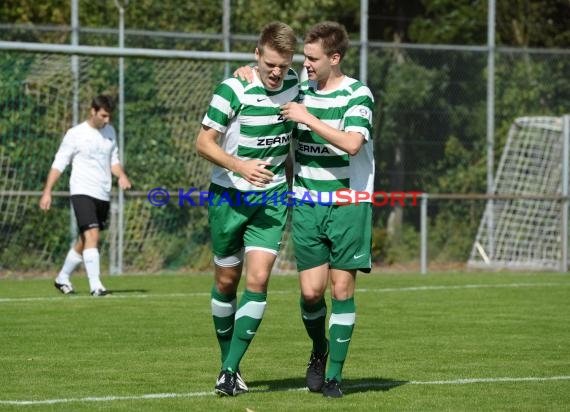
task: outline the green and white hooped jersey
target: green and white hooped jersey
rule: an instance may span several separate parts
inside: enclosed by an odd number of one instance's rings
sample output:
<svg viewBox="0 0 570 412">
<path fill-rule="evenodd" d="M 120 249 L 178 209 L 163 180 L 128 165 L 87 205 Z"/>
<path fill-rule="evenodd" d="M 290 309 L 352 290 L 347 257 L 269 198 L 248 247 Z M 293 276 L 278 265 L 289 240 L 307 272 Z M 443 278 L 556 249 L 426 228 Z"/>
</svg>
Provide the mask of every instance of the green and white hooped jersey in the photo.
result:
<svg viewBox="0 0 570 412">
<path fill-rule="evenodd" d="M 374 164 L 372 134 L 372 121 L 374 101 L 370 89 L 358 80 L 346 76 L 336 90 L 323 92 L 318 91 L 314 82 L 305 80 L 301 85 L 301 99 L 309 112 L 335 129 L 361 133 L 366 140 L 357 155 L 351 156 L 334 146 L 302 124 L 298 124 L 294 142 L 295 154 L 295 177 L 293 190 L 297 199 L 311 199 L 316 202 L 334 202 L 338 200 L 334 192 L 340 189 L 351 189 L 350 197 L 354 200 L 354 191 L 373 193 L 374 171 Z M 346 202 L 347 193 L 343 193 L 344 197 L 341 201 Z"/>
<path fill-rule="evenodd" d="M 285 120 L 280 114 L 280 106 L 288 102 L 297 101 L 299 96 L 299 86 L 297 73 L 291 68 L 285 77 L 282 86 L 279 90 L 267 90 L 255 73 L 252 84 L 235 78 L 226 79 L 216 89 L 202 124 L 222 133 L 220 145 L 224 151 L 243 160 L 256 159 L 267 161 L 272 164 L 266 167 L 275 174 L 271 183 L 261 188 L 252 185 L 238 174 L 215 165 L 212 172 L 212 182 L 223 187 L 230 187 L 243 191 L 266 191 L 285 182 L 285 161 L 289 152 L 294 122 Z"/>
</svg>

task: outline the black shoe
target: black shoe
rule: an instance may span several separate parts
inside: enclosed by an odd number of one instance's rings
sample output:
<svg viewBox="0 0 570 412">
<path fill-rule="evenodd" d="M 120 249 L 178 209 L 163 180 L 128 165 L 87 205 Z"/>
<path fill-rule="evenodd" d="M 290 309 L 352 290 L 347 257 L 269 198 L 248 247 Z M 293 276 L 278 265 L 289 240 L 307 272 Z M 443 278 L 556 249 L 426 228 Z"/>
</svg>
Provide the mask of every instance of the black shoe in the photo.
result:
<svg viewBox="0 0 570 412">
<path fill-rule="evenodd" d="M 331 380 L 326 380 L 322 389 L 323 397 L 339 398 L 343 397 L 343 394 L 340 388 L 340 384 L 334 379 L 329 379 Z"/>
<path fill-rule="evenodd" d="M 313 392 L 317 392 L 321 391 L 325 382 L 325 372 L 328 355 L 328 348 L 327 352 L 323 354 L 319 354 L 312 352 L 307 368 L 306 373 L 306 383 L 309 391 Z M 328 346 L 328 340 L 327 342 L 327 348 Z"/>
<path fill-rule="evenodd" d="M 221 396 L 236 396 L 238 393 L 236 387 L 236 374 L 227 370 L 223 370 L 225 371 L 221 371 L 216 383 L 215 388 L 215 393 Z"/>
<path fill-rule="evenodd" d="M 97 289 L 90 292 L 91 296 L 97 297 L 101 297 L 106 296 L 110 294 L 110 292 L 104 289 Z"/>
<path fill-rule="evenodd" d="M 236 377 L 236 389 L 235 391 L 236 395 L 241 393 L 245 393 L 249 392 L 249 389 L 242 377 L 240 373 L 239 368 L 235 375 Z"/>
<path fill-rule="evenodd" d="M 70 284 L 62 284 L 55 282 L 54 283 L 54 287 L 60 291 L 62 293 L 67 295 L 68 294 L 75 294 L 75 290 L 74 290 L 72 285 Z"/>
</svg>

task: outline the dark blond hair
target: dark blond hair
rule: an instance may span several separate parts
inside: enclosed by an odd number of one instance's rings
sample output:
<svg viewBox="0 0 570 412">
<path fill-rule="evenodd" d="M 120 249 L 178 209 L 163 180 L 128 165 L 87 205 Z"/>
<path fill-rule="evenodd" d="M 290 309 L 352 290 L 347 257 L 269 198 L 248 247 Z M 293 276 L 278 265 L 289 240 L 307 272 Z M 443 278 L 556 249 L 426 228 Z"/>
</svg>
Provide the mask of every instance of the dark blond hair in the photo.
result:
<svg viewBox="0 0 570 412">
<path fill-rule="evenodd" d="M 342 60 L 349 46 L 349 40 L 347 32 L 344 26 L 336 22 L 326 21 L 314 25 L 306 34 L 304 40 L 304 44 L 310 44 L 321 41 L 322 47 L 325 54 L 330 57 L 333 53 L 339 53 Z"/>
<path fill-rule="evenodd" d="M 264 47 L 269 47 L 283 55 L 292 55 L 295 53 L 297 44 L 297 38 L 292 28 L 286 24 L 281 22 L 271 22 L 264 27 L 261 31 L 257 46 L 260 54 L 263 54 Z"/>
</svg>

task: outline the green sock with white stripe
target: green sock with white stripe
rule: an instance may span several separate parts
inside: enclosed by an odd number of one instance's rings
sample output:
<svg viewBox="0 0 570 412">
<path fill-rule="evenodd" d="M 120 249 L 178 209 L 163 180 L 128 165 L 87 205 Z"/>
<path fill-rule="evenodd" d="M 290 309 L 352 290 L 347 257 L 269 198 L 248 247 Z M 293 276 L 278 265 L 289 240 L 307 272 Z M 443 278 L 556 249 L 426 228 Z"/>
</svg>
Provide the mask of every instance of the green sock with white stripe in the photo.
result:
<svg viewBox="0 0 570 412">
<path fill-rule="evenodd" d="M 225 295 L 220 293 L 214 284 L 211 291 L 211 308 L 214 326 L 216 332 L 216 336 L 221 350 L 221 361 L 224 362 L 229 352 L 233 333 L 235 313 L 236 311 L 236 295 Z"/>
<path fill-rule="evenodd" d="M 342 369 L 347 356 L 349 344 L 352 337 L 355 321 L 355 308 L 354 297 L 344 300 L 338 300 L 332 299 L 332 312 L 329 321 L 330 351 L 328 368 L 326 374 L 326 379 L 335 379 L 340 383 L 342 379 Z"/>
<path fill-rule="evenodd" d="M 252 292 L 246 289 L 241 297 L 237 311 L 235 315 L 235 328 L 231 342 L 230 350 L 226 359 L 223 363 L 222 369 L 225 370 L 237 371 L 241 360 L 257 331 L 262 320 L 266 305 L 267 293 L 259 292 L 261 293 Z"/>
<path fill-rule="evenodd" d="M 307 304 L 301 296 L 300 302 L 302 319 L 308 335 L 313 342 L 313 351 L 319 354 L 323 354 L 327 352 L 326 332 L 325 328 L 326 322 L 327 309 L 325 299 L 323 298 L 315 304 Z"/>
</svg>

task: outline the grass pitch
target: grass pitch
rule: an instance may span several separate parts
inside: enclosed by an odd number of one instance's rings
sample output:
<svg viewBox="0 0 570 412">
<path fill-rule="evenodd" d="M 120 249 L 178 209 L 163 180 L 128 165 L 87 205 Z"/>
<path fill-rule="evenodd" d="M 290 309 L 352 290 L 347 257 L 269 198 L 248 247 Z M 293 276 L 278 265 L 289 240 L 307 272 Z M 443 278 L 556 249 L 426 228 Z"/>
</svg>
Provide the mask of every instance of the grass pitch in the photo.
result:
<svg viewBox="0 0 570 412">
<path fill-rule="evenodd" d="M 86 278 L 77 275 L 73 282 L 79 294 L 65 297 L 57 292 L 50 279 L 0 280 L 0 410 L 46 411 L 280 411 L 569 411 L 570 403 L 570 275 L 548 274 L 468 274 L 358 275 L 356 297 L 357 321 L 344 370 L 343 399 L 327 399 L 304 390 L 304 372 L 311 346 L 300 320 L 297 276 L 272 276 L 267 309 L 260 329 L 240 367 L 251 392 L 234 398 L 218 398 L 212 391 L 221 364 L 210 313 L 211 275 L 122 276 L 103 279 L 113 296 L 98 298 L 89 297 Z"/>
</svg>

